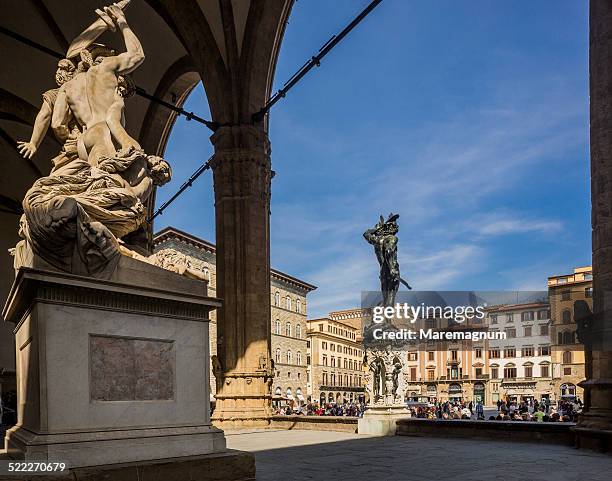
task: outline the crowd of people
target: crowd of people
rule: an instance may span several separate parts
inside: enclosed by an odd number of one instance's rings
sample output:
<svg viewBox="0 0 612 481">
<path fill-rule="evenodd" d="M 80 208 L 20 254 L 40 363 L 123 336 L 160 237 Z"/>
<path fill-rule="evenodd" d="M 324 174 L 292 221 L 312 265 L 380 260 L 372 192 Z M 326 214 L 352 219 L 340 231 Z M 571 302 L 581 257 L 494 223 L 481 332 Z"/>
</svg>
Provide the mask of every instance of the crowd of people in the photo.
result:
<svg viewBox="0 0 612 481">
<path fill-rule="evenodd" d="M 361 417 L 366 408 L 364 403 L 345 402 L 341 404 L 337 403 L 327 403 L 323 404 L 313 403 L 309 403 L 299 406 L 294 406 L 288 405 L 276 408 L 276 414 L 295 415 L 329 416 L 340 416 Z"/>
<path fill-rule="evenodd" d="M 486 419 L 484 405 L 480 402 L 436 401 L 429 403 L 417 403 L 418 405 L 407 405 L 412 417 L 425 419 L 460 420 L 486 420 L 557 422 L 575 422 L 582 409 L 581 399 L 560 401 L 556 406 L 547 399 L 540 400 L 530 399 L 519 402 L 509 401 L 497 401 L 497 415 L 489 415 Z M 309 403 L 302 405 L 287 405 L 276 408 L 276 414 L 293 415 L 328 416 L 339 416 L 362 417 L 367 408 L 365 404 L 360 402 L 345 402 L 343 403 Z"/>
<path fill-rule="evenodd" d="M 553 422 L 575 422 L 582 409 L 581 399 L 560 401 L 556 407 L 548 398 L 541 401 L 530 399 L 519 402 L 509 401 L 497 401 L 497 415 L 489 415 L 487 420 Z M 412 416 L 417 418 L 455 420 L 459 419 L 468 420 L 474 419 L 479 420 L 485 420 L 484 407 L 481 402 L 466 402 L 450 401 L 436 402 L 410 407 Z"/>
</svg>

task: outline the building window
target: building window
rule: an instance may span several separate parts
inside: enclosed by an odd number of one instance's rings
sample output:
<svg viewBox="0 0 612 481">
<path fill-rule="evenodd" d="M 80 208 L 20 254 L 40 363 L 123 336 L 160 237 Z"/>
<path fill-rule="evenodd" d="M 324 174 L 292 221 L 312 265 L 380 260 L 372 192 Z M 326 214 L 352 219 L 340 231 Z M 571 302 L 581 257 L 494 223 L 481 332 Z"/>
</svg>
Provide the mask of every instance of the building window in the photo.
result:
<svg viewBox="0 0 612 481">
<path fill-rule="evenodd" d="M 435 379 L 435 371 L 432 369 L 431 369 L 427 371 L 427 377 L 429 381 L 434 381 Z"/>
<path fill-rule="evenodd" d="M 482 358 L 482 348 L 478 347 L 479 348 L 475 348 L 475 357 L 478 358 Z"/>
<path fill-rule="evenodd" d="M 532 366 L 525 366 L 524 368 L 525 372 L 525 376 L 526 378 L 530 378 L 533 377 L 533 370 Z"/>
<path fill-rule="evenodd" d="M 527 337 L 531 337 L 532 335 L 532 327 L 530 326 L 526 326 L 524 329 L 524 336 Z"/>
<path fill-rule="evenodd" d="M 550 346 L 540 346 L 539 349 L 539 355 L 542 356 L 549 356 L 550 354 Z"/>
<path fill-rule="evenodd" d="M 571 291 L 567 289 L 566 289 L 562 291 L 561 296 L 561 300 L 565 301 L 571 299 Z"/>
<path fill-rule="evenodd" d="M 291 336 L 291 331 L 292 331 L 291 327 L 291 323 L 289 322 L 287 322 L 285 328 L 285 335 L 289 337 Z"/>
<path fill-rule="evenodd" d="M 302 312 L 301 305 L 301 301 L 302 300 L 298 299 L 296 301 L 296 311 L 297 313 L 301 313 Z"/>
<path fill-rule="evenodd" d="M 301 351 L 298 351 L 296 354 L 296 361 L 297 365 L 302 365 L 302 355 Z"/>
<path fill-rule="evenodd" d="M 490 323 L 493 324 L 497 324 L 498 322 L 498 318 L 497 314 L 494 314 L 490 315 Z"/>
<path fill-rule="evenodd" d="M 570 351 L 564 351 L 562 356 L 562 360 L 563 364 L 571 364 L 572 362 L 572 352 Z"/>
<path fill-rule="evenodd" d="M 491 375 L 492 379 L 498 379 L 499 377 L 499 371 L 497 367 L 493 368 L 491 368 Z"/>
<path fill-rule="evenodd" d="M 280 320 L 276 319 L 274 325 L 274 333 L 278 335 L 282 334 L 281 333 L 281 324 Z"/>
<path fill-rule="evenodd" d="M 476 369 L 475 367 L 475 372 L 476 378 L 480 378 L 482 375 L 482 368 L 478 367 Z"/>
<path fill-rule="evenodd" d="M 500 352 L 499 348 L 493 348 L 489 350 L 489 357 L 492 358 L 500 358 Z"/>
<path fill-rule="evenodd" d="M 319 324 L 319 331 L 322 332 L 323 330 L 323 324 Z"/>
<path fill-rule="evenodd" d="M 411 361 L 417 361 L 418 359 L 418 353 L 416 352 L 409 352 L 408 355 L 408 360 Z"/>
<path fill-rule="evenodd" d="M 323 365 L 326 366 L 328 365 L 328 360 L 326 355 L 323 355 L 322 358 Z"/>
<path fill-rule="evenodd" d="M 561 387 L 561 395 L 564 396 L 575 396 L 576 394 L 576 386 L 573 384 L 569 383 L 567 384 L 562 384 Z"/>
<path fill-rule="evenodd" d="M 281 352 L 280 348 L 277 348 L 275 354 L 275 361 L 276 363 L 280 363 L 281 361 Z"/>
<path fill-rule="evenodd" d="M 532 311 L 525 311 L 527 312 L 522 312 L 521 317 L 521 318 L 523 322 L 528 321 L 533 321 L 534 319 L 534 312 Z"/>
<path fill-rule="evenodd" d="M 531 357 L 534 355 L 534 351 L 533 347 L 523 347 L 522 350 L 522 357 Z"/>
<path fill-rule="evenodd" d="M 562 323 L 564 324 L 568 324 L 572 322 L 572 315 L 570 310 L 569 309 L 565 309 L 562 313 Z"/>
<path fill-rule="evenodd" d="M 508 358 L 512 358 L 516 357 L 516 352 L 515 348 L 508 347 L 510 348 L 504 348 L 504 357 Z"/>
<path fill-rule="evenodd" d="M 508 328 L 504 331 L 506 331 L 506 335 L 508 339 L 512 338 L 516 338 L 516 329 L 514 328 Z"/>
<path fill-rule="evenodd" d="M 296 334 L 296 338 L 301 339 L 302 335 L 302 329 L 300 324 L 296 324 L 295 333 Z"/>
<path fill-rule="evenodd" d="M 541 365 L 540 368 L 541 377 L 549 377 L 549 366 L 547 365 Z"/>
<path fill-rule="evenodd" d="M 593 289 L 592 287 L 589 287 L 585 288 L 585 297 L 588 298 L 592 298 L 593 294 Z"/>
<path fill-rule="evenodd" d="M 451 360 L 457 360 L 458 358 L 458 351 L 456 350 L 452 350 L 450 351 L 451 355 Z"/>
<path fill-rule="evenodd" d="M 571 331 L 566 331 L 562 333 L 559 333 L 560 340 L 559 344 L 571 344 L 575 343 L 575 332 Z"/>
<path fill-rule="evenodd" d="M 280 306 L 280 296 L 279 292 L 276 292 L 275 294 L 274 301 L 274 305 L 276 306 Z"/>
<path fill-rule="evenodd" d="M 506 315 L 506 323 L 512 323 L 513 321 L 513 314 L 510 313 Z"/>
<path fill-rule="evenodd" d="M 549 310 L 539 310 L 538 313 L 538 317 L 537 315 L 538 320 L 545 320 L 549 319 L 550 313 L 549 315 Z"/>
<path fill-rule="evenodd" d="M 410 368 L 410 380 L 412 381 L 416 381 L 417 379 L 417 370 L 415 367 L 411 367 L 413 368 Z"/>
<path fill-rule="evenodd" d="M 321 344 L 322 349 L 327 350 L 327 343 L 326 341 L 322 341 Z"/>
<path fill-rule="evenodd" d="M 564 367 L 563 370 L 563 374 L 566 376 L 570 376 L 572 374 L 572 370 L 571 367 Z"/>
<path fill-rule="evenodd" d="M 291 310 L 292 308 L 292 302 L 290 297 L 288 295 L 286 298 L 286 308 L 287 310 Z"/>
<path fill-rule="evenodd" d="M 515 379 L 517 376 L 517 372 L 516 367 L 505 367 L 504 370 L 504 378 L 509 379 Z"/>
<path fill-rule="evenodd" d="M 336 365 L 335 361 L 335 357 L 331 356 L 331 367 L 335 367 Z"/>
<path fill-rule="evenodd" d="M 544 335 L 549 335 L 549 325 L 547 324 L 543 324 L 541 325 L 540 326 L 540 335 L 546 336 Z"/>
<path fill-rule="evenodd" d="M 428 354 L 428 361 L 435 361 L 435 355 L 434 351 L 429 351 Z"/>
<path fill-rule="evenodd" d="M 291 350 L 288 350 L 286 354 L 286 356 L 287 364 L 291 364 L 292 360 L 292 355 Z"/>
</svg>

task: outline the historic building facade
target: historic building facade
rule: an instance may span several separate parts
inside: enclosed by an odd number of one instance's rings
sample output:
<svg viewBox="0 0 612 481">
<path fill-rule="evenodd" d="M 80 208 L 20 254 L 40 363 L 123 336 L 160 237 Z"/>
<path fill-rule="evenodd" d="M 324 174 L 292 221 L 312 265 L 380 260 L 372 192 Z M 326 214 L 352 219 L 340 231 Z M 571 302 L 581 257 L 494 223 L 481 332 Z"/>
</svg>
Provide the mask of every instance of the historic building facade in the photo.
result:
<svg viewBox="0 0 612 481">
<path fill-rule="evenodd" d="M 587 306 L 588 310 L 592 310 L 592 267 L 576 267 L 572 274 L 552 276 L 548 278 L 548 286 L 551 309 L 551 334 L 552 372 L 554 384 L 554 391 L 557 397 L 569 399 L 576 397 L 583 398 L 583 389 L 577 385 L 586 378 L 585 367 L 585 354 L 584 345 L 580 343 L 577 333 L 578 329 L 577 320 L 575 316 L 575 305 L 580 313 L 580 304 Z"/>
<path fill-rule="evenodd" d="M 307 323 L 306 319 L 307 307 L 307 294 L 317 287 L 276 270 L 270 269 L 271 285 L 271 347 L 275 373 L 272 390 L 273 402 L 277 404 L 283 404 L 291 401 L 297 405 L 304 403 L 306 399 L 307 383 Z M 159 252 L 165 249 L 174 249 L 186 255 L 193 268 L 201 271 L 209 276 L 209 292 L 212 297 L 216 295 L 216 249 L 214 244 L 172 227 L 167 227 L 154 236 L 154 251 Z M 209 329 L 211 356 L 217 356 L 217 313 L 212 311 Z M 213 361 L 211 365 L 211 393 L 217 393 Z"/>
<path fill-rule="evenodd" d="M 342 403 L 362 400 L 364 395 L 363 380 L 363 360 L 364 352 L 362 343 L 357 340 L 359 334 L 358 329 L 344 322 L 333 319 L 329 316 L 325 318 L 308 320 L 308 338 L 309 354 L 308 359 L 309 379 L 308 394 L 311 401 L 321 403 L 331 402 Z"/>
<path fill-rule="evenodd" d="M 531 400 L 554 399 L 552 385 L 550 322 L 550 311 L 548 302 L 544 301 L 526 304 L 504 305 L 487 309 L 487 326 L 490 331 L 506 332 L 506 340 L 492 340 L 488 341 L 487 399 L 491 405 L 499 400 L 519 402 Z"/>
<path fill-rule="evenodd" d="M 408 350 L 406 369 L 407 387 L 405 395 L 406 400 L 423 402 L 442 401 L 479 401 L 489 406 L 495 405 L 498 400 L 518 401 L 551 397 L 552 389 L 552 377 L 549 304 L 544 301 L 535 303 L 493 306 L 486 309 L 486 317 L 482 320 L 475 319 L 459 326 L 449 326 L 447 321 L 436 319 L 423 320 L 426 328 L 439 329 L 485 329 L 492 332 L 504 331 L 507 336 L 506 340 L 492 340 L 428 341 Z"/>
</svg>

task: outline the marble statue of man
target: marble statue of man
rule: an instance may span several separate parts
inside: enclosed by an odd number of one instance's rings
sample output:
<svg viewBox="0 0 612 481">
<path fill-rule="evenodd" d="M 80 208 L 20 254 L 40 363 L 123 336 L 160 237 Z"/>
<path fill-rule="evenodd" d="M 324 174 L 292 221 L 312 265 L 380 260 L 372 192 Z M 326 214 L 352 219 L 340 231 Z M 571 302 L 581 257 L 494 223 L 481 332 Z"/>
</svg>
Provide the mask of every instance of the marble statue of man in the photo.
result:
<svg viewBox="0 0 612 481">
<path fill-rule="evenodd" d="M 72 115 L 83 128 L 84 133 L 79 140 L 78 149 L 80 158 L 89 162 L 93 167 L 97 167 L 102 156 L 112 156 L 116 150 L 108 120 L 110 111 L 117 108 L 118 97 L 117 92 L 121 76 L 129 74 L 141 65 L 145 58 L 141 43 L 129 27 L 123 10 L 114 4 L 104 9 L 104 17 L 110 17 L 116 24 L 123 37 L 127 51 L 117 55 L 106 56 L 84 72 L 79 73 L 61 87 L 53 111 L 52 126 L 56 132 L 66 128 L 67 121 Z"/>
<path fill-rule="evenodd" d="M 144 56 L 141 44 L 128 25 L 121 7 L 127 5 L 124 1 L 96 11 L 100 19 L 87 29 L 76 39 L 66 56 L 72 58 L 78 54 L 81 59 L 72 78 L 61 85 L 54 102 L 51 125 L 58 138 L 69 137 L 73 125 L 77 126 L 76 140 L 78 155 L 56 167 L 49 176 L 37 179 L 24 197 L 23 205 L 26 225 L 27 245 L 35 255 L 56 269 L 81 275 L 107 278 L 112 275 L 121 255 L 121 238 L 139 228 L 146 220 L 146 206 L 155 186 L 161 186 L 171 179 L 170 165 L 163 158 L 146 154 L 124 128 L 124 99 L 134 87 L 126 76 L 143 62 Z M 92 42 L 110 24 L 120 31 L 126 44 L 126 51 L 117 55 L 109 48 Z"/>
</svg>

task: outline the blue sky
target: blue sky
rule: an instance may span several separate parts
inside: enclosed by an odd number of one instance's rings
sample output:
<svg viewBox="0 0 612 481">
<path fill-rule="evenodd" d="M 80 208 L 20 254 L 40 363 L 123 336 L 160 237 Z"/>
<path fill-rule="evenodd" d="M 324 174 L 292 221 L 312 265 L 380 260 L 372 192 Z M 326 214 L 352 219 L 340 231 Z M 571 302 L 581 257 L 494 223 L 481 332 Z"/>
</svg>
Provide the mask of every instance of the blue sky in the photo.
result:
<svg viewBox="0 0 612 481">
<path fill-rule="evenodd" d="M 325 315 L 327 311 L 358 306 L 361 291 L 378 288 L 378 266 L 370 246 L 362 239 L 362 232 L 376 222 L 379 215 L 395 211 L 401 215 L 398 253 L 402 274 L 416 289 L 463 290 L 546 289 L 546 276 L 571 272 L 572 267 L 590 264 L 590 220 L 588 131 L 588 2 L 572 0 L 537 0 L 508 2 L 484 0 L 386 0 L 273 110 L 270 121 L 273 168 L 277 173 L 272 186 L 271 248 L 272 266 L 319 286 L 309 297 L 309 316 Z M 276 76 L 276 88 L 367 4 L 368 0 L 299 0 L 294 7 L 282 46 Z M 158 220 L 156 230 L 169 224 L 214 242 L 214 214 L 212 178 L 208 172 Z M 175 170 L 173 183 L 157 192 L 158 204 L 164 201 L 212 151 L 207 128 L 181 119 L 175 126 L 165 155 Z M 188 99 L 186 108 L 208 117 L 208 109 L 203 89 L 199 86 Z"/>
</svg>

